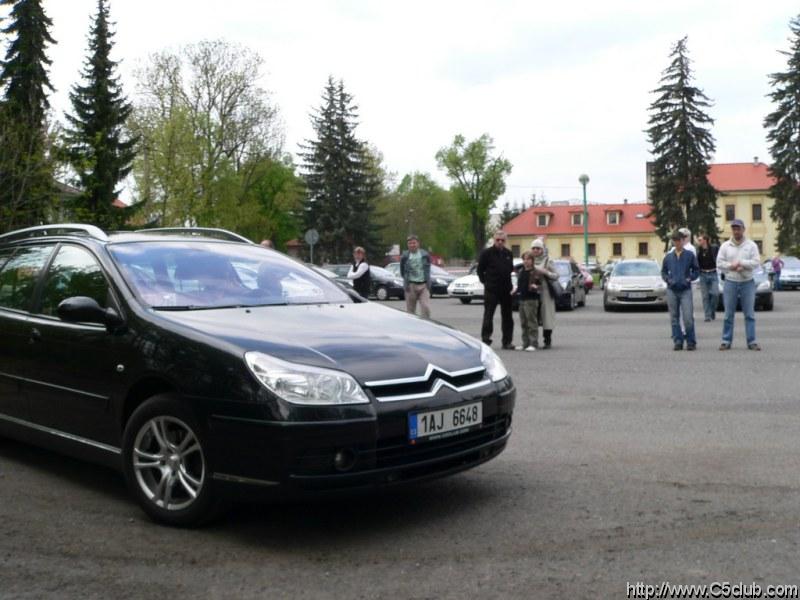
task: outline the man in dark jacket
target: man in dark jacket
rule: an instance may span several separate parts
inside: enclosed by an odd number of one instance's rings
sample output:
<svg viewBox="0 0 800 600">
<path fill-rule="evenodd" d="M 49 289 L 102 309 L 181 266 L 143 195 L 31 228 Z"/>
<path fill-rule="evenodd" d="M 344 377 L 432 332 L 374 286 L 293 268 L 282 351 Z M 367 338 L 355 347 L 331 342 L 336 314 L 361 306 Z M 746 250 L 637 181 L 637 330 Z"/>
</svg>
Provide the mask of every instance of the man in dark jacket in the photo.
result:
<svg viewBox="0 0 800 600">
<path fill-rule="evenodd" d="M 684 238 L 680 231 L 676 231 L 671 235 L 674 245 L 674 251 L 667 253 L 663 259 L 661 275 L 667 286 L 667 300 L 670 316 L 674 350 L 682 350 L 685 339 L 687 350 L 692 351 L 696 349 L 696 341 L 693 314 L 692 282 L 698 278 L 699 274 L 698 262 L 695 253 L 684 248 Z M 681 327 L 681 316 L 683 321 L 684 331 Z"/>
<path fill-rule="evenodd" d="M 502 349 L 514 350 L 513 340 L 512 291 L 511 275 L 513 270 L 513 255 L 506 247 L 507 235 L 502 231 L 495 232 L 493 245 L 483 250 L 479 258 L 477 269 L 477 274 L 484 287 L 484 310 L 481 337 L 484 343 L 490 346 L 492 342 L 493 322 L 494 314 L 498 303 L 501 309 L 502 335 Z"/>
<path fill-rule="evenodd" d="M 704 320 L 708 322 L 715 319 L 717 305 L 719 292 L 719 284 L 716 263 L 718 251 L 718 246 L 711 244 L 710 237 L 706 234 L 702 234 L 699 238 L 699 247 L 696 252 L 700 271 L 699 276 L 699 284 L 704 312 Z"/>
</svg>

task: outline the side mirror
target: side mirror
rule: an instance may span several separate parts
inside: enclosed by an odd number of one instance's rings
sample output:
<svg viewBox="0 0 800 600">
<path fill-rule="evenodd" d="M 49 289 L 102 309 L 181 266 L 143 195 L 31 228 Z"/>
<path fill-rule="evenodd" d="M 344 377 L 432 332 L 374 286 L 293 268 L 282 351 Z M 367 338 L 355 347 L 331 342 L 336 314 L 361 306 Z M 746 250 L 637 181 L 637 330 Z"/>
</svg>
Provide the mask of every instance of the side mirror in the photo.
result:
<svg viewBox="0 0 800 600">
<path fill-rule="evenodd" d="M 64 299 L 57 307 L 57 314 L 63 321 L 72 322 L 97 323 L 106 326 L 109 330 L 113 330 L 123 324 L 124 322 L 120 315 L 112 308 L 102 308 L 93 298 L 78 296 Z"/>
</svg>

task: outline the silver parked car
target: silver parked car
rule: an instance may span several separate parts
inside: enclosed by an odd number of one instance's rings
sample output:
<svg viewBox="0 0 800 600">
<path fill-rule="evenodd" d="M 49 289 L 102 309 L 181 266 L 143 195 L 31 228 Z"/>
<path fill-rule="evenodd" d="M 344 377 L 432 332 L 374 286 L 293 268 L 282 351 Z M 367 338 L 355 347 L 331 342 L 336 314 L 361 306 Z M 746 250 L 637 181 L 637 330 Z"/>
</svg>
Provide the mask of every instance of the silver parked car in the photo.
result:
<svg viewBox="0 0 800 600">
<path fill-rule="evenodd" d="M 667 287 L 661 276 L 661 267 L 656 261 L 648 260 L 623 260 L 616 263 L 607 281 L 604 291 L 604 310 L 609 311 L 619 307 L 632 306 L 653 306 L 667 310 L 666 293 Z"/>
</svg>

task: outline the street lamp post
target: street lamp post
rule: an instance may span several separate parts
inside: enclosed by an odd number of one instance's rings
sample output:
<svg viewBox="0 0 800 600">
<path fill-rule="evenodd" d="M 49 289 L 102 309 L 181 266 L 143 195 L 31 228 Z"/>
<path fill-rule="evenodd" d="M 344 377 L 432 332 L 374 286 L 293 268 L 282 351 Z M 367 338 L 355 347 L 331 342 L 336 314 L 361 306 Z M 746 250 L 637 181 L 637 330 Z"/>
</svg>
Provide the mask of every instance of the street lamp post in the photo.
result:
<svg viewBox="0 0 800 600">
<path fill-rule="evenodd" d="M 589 176 L 583 173 L 579 178 L 579 182 L 581 183 L 583 190 L 583 217 L 584 239 L 584 257 L 585 265 L 588 269 L 588 262 L 589 254 L 588 250 L 589 246 L 588 241 L 588 215 L 587 202 L 586 187 L 589 182 Z"/>
</svg>

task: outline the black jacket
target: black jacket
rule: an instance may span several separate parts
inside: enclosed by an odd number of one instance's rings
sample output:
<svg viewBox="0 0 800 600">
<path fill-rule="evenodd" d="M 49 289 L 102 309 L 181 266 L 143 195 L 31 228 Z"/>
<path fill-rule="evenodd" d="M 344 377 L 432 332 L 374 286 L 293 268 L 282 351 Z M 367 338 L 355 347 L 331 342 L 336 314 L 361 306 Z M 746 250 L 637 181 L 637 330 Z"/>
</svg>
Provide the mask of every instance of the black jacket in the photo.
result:
<svg viewBox="0 0 800 600">
<path fill-rule="evenodd" d="M 484 285 L 485 290 L 494 293 L 510 293 L 512 288 L 511 275 L 513 268 L 513 255 L 509 249 L 492 246 L 483 250 L 479 258 L 477 272 L 479 279 Z"/>
<path fill-rule="evenodd" d="M 524 267 L 518 272 L 517 289 L 520 300 L 538 299 L 540 295 L 539 291 L 542 285 L 542 280 L 534 270 L 527 271 Z M 531 281 L 539 287 L 536 289 L 530 289 L 530 285 Z"/>
</svg>

